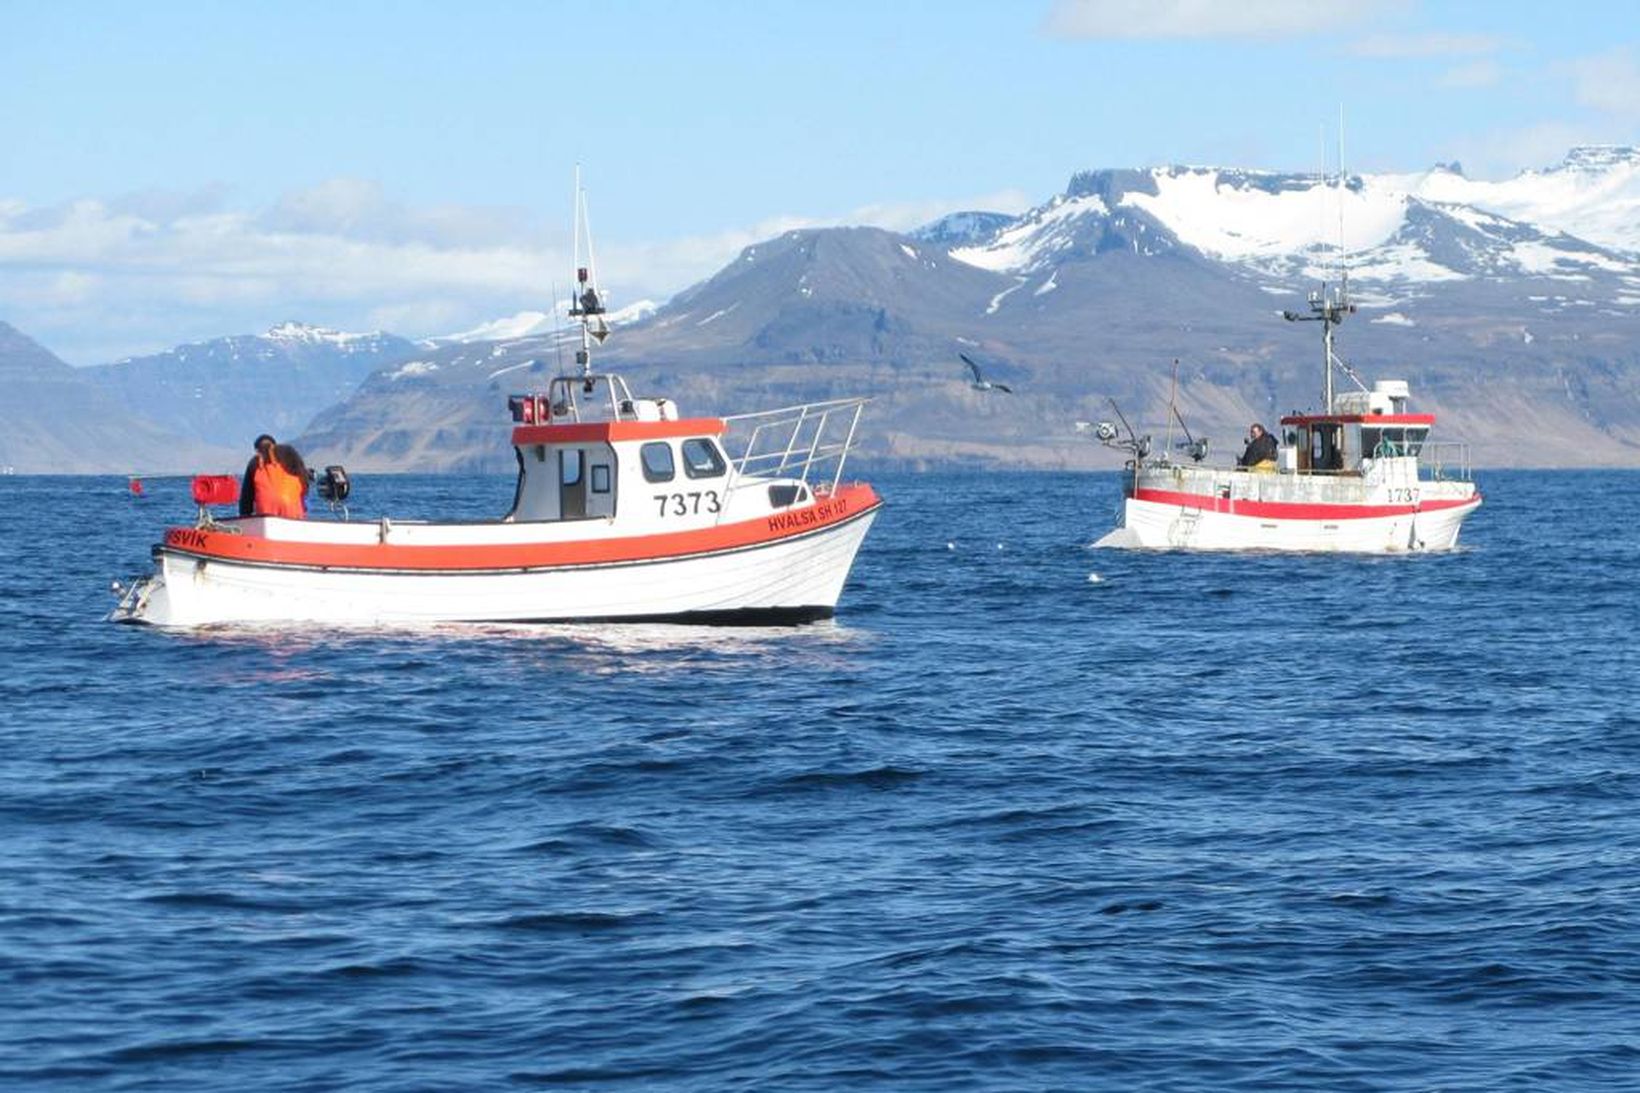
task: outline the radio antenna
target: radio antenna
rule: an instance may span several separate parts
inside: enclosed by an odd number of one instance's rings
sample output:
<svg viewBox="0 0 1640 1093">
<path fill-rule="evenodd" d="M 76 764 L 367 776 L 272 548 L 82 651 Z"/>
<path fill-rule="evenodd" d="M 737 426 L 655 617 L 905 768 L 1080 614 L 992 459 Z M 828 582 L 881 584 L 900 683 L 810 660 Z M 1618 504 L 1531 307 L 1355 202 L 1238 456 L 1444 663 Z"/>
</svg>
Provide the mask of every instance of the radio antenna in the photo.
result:
<svg viewBox="0 0 1640 1093">
<path fill-rule="evenodd" d="M 575 284 L 568 313 L 571 318 L 579 319 L 581 327 L 581 346 L 576 352 L 576 363 L 580 367 L 583 389 L 587 393 L 592 392 L 591 353 L 593 343 L 602 344 L 609 334 L 609 328 L 604 318 L 606 308 L 596 280 L 590 229 L 585 194 L 580 182 L 580 168 L 578 163 L 575 172 L 574 237 L 573 251 L 575 266 Z M 586 266 L 580 265 L 580 242 L 583 232 L 586 237 L 588 261 Z"/>
<path fill-rule="evenodd" d="M 1344 207 L 1348 188 L 1348 177 L 1345 171 L 1344 160 L 1344 105 L 1340 102 L 1337 144 L 1339 181 L 1338 207 L 1338 237 L 1341 292 L 1341 302 L 1348 304 L 1348 253 L 1344 229 L 1345 211 Z"/>
</svg>

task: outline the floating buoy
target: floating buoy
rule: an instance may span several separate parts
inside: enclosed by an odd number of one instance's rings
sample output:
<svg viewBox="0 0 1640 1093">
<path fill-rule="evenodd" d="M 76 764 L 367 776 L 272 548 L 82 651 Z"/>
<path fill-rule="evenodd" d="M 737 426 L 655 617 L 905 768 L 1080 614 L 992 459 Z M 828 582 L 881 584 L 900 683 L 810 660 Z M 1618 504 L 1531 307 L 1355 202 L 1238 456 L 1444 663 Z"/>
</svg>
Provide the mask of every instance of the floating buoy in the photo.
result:
<svg viewBox="0 0 1640 1093">
<path fill-rule="evenodd" d="M 128 486 L 130 494 L 134 496 L 142 496 L 144 492 L 144 488 L 140 479 L 135 477 L 130 477 Z"/>
</svg>

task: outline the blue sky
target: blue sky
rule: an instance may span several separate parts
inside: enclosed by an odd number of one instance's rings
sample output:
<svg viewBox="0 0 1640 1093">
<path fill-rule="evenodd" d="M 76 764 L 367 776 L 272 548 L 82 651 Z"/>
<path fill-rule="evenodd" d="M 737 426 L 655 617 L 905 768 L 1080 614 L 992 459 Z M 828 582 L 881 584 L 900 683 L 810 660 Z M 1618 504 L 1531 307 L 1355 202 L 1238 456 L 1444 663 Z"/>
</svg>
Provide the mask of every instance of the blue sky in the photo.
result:
<svg viewBox="0 0 1640 1093">
<path fill-rule="evenodd" d="M 1021 209 L 1049 198 L 1078 168 L 1187 162 L 1313 171 L 1321 154 L 1320 130 L 1344 109 L 1346 165 L 1358 171 L 1414 170 L 1454 159 L 1482 178 L 1555 163 L 1574 142 L 1640 143 L 1640 18 L 1630 4 L 1136 0 L 1005 2 L 521 3 L 33 4 L 1 0 L 0 316 L 79 364 L 299 318 L 349 329 L 385 327 L 414 337 L 442 333 L 546 302 L 569 266 L 563 251 L 574 164 L 583 163 L 604 279 L 617 301 L 663 297 L 712 272 L 742 246 L 792 226 L 862 222 L 903 229 L 958 207 Z"/>
</svg>

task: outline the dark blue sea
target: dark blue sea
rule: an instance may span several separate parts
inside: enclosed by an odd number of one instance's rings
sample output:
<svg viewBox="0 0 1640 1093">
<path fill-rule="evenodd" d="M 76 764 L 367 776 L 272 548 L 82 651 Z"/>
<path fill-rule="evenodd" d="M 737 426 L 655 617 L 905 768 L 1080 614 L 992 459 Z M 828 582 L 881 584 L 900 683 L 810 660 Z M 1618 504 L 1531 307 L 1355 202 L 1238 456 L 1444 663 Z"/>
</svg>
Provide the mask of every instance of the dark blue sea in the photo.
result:
<svg viewBox="0 0 1640 1093">
<path fill-rule="evenodd" d="M 1131 554 L 1087 549 L 1114 517 L 1115 475 L 878 476 L 886 502 L 832 623 L 754 630 L 638 626 L 174 633 L 106 624 L 110 581 L 140 574 L 164 524 L 192 519 L 184 482 L 153 481 L 134 499 L 122 479 L 0 478 L 0 1089 L 11 1090 L 1507 1090 L 1640 1089 L 1640 724 L 1636 704 L 1640 472 L 1489 472 L 1456 554 L 1381 558 Z M 365 477 L 356 484 L 355 515 L 496 516 L 512 497 L 505 478 Z"/>
</svg>

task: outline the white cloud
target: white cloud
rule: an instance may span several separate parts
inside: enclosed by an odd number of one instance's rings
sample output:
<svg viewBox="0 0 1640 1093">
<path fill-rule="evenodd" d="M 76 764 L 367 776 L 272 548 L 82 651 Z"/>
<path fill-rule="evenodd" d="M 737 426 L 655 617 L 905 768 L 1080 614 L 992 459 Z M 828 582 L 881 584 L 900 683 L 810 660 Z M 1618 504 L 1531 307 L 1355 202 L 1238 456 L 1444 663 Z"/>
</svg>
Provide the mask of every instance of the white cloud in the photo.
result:
<svg viewBox="0 0 1640 1093">
<path fill-rule="evenodd" d="M 1450 58 L 1491 54 L 1501 49 L 1505 43 L 1504 39 L 1494 35 L 1429 33 L 1417 34 L 1392 34 L 1380 33 L 1366 36 L 1350 44 L 1349 51 L 1357 56 L 1390 59 L 1419 58 Z"/>
<path fill-rule="evenodd" d="M 257 219 L 260 225 L 270 231 L 306 235 L 337 235 L 378 242 L 417 241 L 442 246 L 504 245 L 517 240 L 531 222 L 527 210 L 448 205 L 415 208 L 391 198 L 377 181 L 338 177 L 285 195 Z M 527 235 L 547 234 L 538 229 L 527 229 Z"/>
<path fill-rule="evenodd" d="M 1568 91 L 1575 105 L 1584 108 L 1582 117 L 1549 119 L 1515 128 L 1492 131 L 1454 142 L 1451 151 L 1475 178 L 1508 178 L 1524 168 L 1546 168 L 1561 162 L 1569 149 L 1576 146 L 1635 142 L 1640 135 L 1640 64 L 1632 47 L 1622 47 L 1603 53 L 1550 64 L 1531 77 L 1542 86 L 1544 101 L 1560 100 Z M 1449 87 L 1478 86 L 1493 74 L 1480 67 L 1469 73 L 1466 65 L 1448 72 L 1442 82 Z"/>
<path fill-rule="evenodd" d="M 382 328 L 413 337 L 442 334 L 530 307 L 545 310 L 554 291 L 567 292 L 571 260 L 566 233 L 548 231 L 523 210 L 455 206 L 417 207 L 395 200 L 373 182 L 340 178 L 282 196 L 266 210 L 228 209 L 219 190 L 182 194 L 150 193 L 106 200 L 82 199 L 40 209 L 0 197 L 0 315 L 75 363 L 87 364 L 203 338 L 260 329 L 289 317 L 350 329 Z M 709 235 L 645 241 L 599 239 L 599 274 L 616 305 L 647 297 L 661 300 L 718 270 L 747 246 L 795 229 L 858 223 L 903 231 L 962 208 L 1020 212 L 1029 204 L 1023 193 L 1006 191 L 969 199 L 872 205 L 830 218 L 783 216 Z"/>
<path fill-rule="evenodd" d="M 1579 145 L 1609 141 L 1609 134 L 1599 124 L 1550 121 L 1514 129 L 1495 131 L 1452 143 L 1453 158 L 1460 160 L 1471 177 L 1482 179 L 1509 177 L 1528 167 L 1546 168 L 1561 162 L 1570 148 Z"/>
<path fill-rule="evenodd" d="M 1337 30 L 1341 24 L 1358 21 L 1402 5 L 1392 2 L 1335 5 L 1303 0 L 1093 0 L 1057 0 L 1043 22 L 1043 31 L 1055 37 L 1097 39 L 1189 38 L 1275 38 Z"/>
<path fill-rule="evenodd" d="M 1576 98 L 1581 105 L 1615 116 L 1626 121 L 1640 121 L 1640 67 L 1631 48 L 1622 47 L 1603 54 L 1577 59 L 1567 64 L 1573 78 Z"/>
<path fill-rule="evenodd" d="M 1458 89 L 1471 89 L 1495 86 L 1501 81 L 1503 73 L 1502 67 L 1497 63 L 1489 59 L 1483 59 L 1449 69 L 1441 75 L 1437 82 L 1442 87 Z"/>
</svg>

